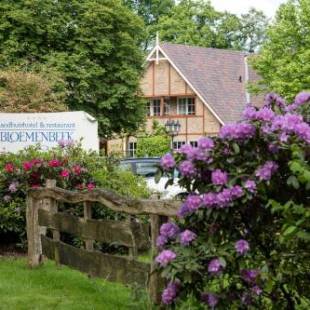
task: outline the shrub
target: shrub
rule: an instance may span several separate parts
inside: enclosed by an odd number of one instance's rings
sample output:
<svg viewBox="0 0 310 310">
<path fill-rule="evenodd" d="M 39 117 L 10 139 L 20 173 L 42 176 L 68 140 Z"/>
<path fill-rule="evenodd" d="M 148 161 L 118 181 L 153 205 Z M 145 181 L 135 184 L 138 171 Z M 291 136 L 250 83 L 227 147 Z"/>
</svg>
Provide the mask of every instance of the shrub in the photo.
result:
<svg viewBox="0 0 310 310">
<path fill-rule="evenodd" d="M 54 73 L 47 76 L 43 73 L 25 72 L 12 70 L 0 71 L 0 104 L 1 112 L 6 112 L 10 113 L 17 112 L 55 112 L 68 110 L 67 106 L 63 104 L 65 97 L 64 82 Z"/>
<path fill-rule="evenodd" d="M 0 234 L 8 236 L 15 236 L 15 241 L 22 244 L 25 240 L 25 201 L 26 193 L 29 188 L 34 188 L 44 186 L 46 179 L 55 179 L 58 187 L 79 191 L 90 191 L 97 187 L 103 187 L 114 191 L 127 197 L 140 198 L 144 198 L 148 197 L 148 192 L 144 179 L 134 175 L 128 171 L 121 171 L 106 158 L 102 157 L 95 153 L 84 151 L 80 145 L 62 145 L 52 149 L 48 152 L 43 152 L 39 146 L 35 147 L 31 147 L 16 154 L 9 153 L 1 154 L 0 161 Z M 119 215 L 101 206 L 95 206 L 94 211 L 95 216 L 101 218 L 119 218 Z M 81 208 L 77 207 L 72 209 L 72 213 L 78 214 L 81 213 Z"/>
<path fill-rule="evenodd" d="M 309 201 L 310 179 L 310 128 L 303 118 L 309 111 L 310 93 L 298 94 L 293 104 L 287 105 L 282 98 L 274 94 L 267 95 L 264 107 L 259 110 L 249 105 L 244 112 L 244 120 L 240 123 L 223 126 L 217 138 L 200 138 L 197 149 L 186 144 L 174 157 L 169 154 L 163 157 L 161 161 L 163 171 L 170 173 L 176 166 L 181 176 L 179 183 L 188 189 L 189 195 L 179 211 L 176 223 L 164 224 L 157 242 L 161 252 L 156 259 L 168 284 L 162 295 L 162 301 L 167 305 L 177 303 L 181 308 L 203 309 L 207 306 L 220 309 L 306 309 L 310 307 L 309 295 L 310 291 L 309 264 L 310 242 Z"/>
</svg>

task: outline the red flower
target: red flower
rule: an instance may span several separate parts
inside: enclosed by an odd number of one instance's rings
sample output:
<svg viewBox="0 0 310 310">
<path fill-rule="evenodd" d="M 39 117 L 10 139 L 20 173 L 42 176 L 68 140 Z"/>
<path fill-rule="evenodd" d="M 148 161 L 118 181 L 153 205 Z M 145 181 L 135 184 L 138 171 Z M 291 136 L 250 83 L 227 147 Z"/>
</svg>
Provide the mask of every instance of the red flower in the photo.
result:
<svg viewBox="0 0 310 310">
<path fill-rule="evenodd" d="M 38 184 L 35 184 L 31 185 L 32 190 L 33 189 L 36 189 L 42 187 Z"/>
<path fill-rule="evenodd" d="M 33 166 L 32 162 L 24 162 L 23 165 L 22 164 L 24 170 L 27 171 L 31 170 L 32 166 Z"/>
<path fill-rule="evenodd" d="M 81 173 L 81 166 L 77 165 L 76 165 L 72 167 L 73 172 L 77 175 L 80 175 Z"/>
<path fill-rule="evenodd" d="M 60 172 L 60 176 L 64 178 L 68 178 L 70 174 L 69 170 L 65 169 L 64 169 Z"/>
<path fill-rule="evenodd" d="M 95 189 L 96 185 L 93 183 L 88 183 L 87 186 L 88 191 L 91 191 Z"/>
<path fill-rule="evenodd" d="M 49 167 L 57 167 L 61 166 L 61 162 L 60 161 L 56 159 L 53 159 L 49 161 L 48 164 Z"/>
<path fill-rule="evenodd" d="M 7 163 L 6 165 L 5 163 L 4 170 L 8 173 L 13 173 L 14 171 L 14 165 L 11 163 Z"/>
</svg>

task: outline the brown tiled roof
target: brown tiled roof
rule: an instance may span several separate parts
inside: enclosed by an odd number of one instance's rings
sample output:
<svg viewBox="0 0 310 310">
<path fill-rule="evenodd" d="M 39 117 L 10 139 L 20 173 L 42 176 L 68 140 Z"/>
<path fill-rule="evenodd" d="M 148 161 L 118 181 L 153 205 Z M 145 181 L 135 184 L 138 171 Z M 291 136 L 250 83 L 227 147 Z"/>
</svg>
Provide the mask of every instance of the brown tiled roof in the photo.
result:
<svg viewBox="0 0 310 310">
<path fill-rule="evenodd" d="M 168 57 L 202 98 L 206 104 L 210 106 L 218 117 L 225 123 L 229 123 L 237 121 L 241 119 L 242 111 L 247 103 L 246 90 L 246 67 L 245 58 L 248 54 L 244 52 L 220 49 L 197 47 L 178 44 L 162 43 L 160 47 Z"/>
</svg>

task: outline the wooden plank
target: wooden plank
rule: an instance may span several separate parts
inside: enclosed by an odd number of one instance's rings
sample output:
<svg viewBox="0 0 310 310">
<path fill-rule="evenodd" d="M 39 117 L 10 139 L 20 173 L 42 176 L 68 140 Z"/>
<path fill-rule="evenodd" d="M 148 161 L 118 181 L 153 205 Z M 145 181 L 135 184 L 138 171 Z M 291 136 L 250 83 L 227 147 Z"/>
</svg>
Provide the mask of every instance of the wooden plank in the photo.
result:
<svg viewBox="0 0 310 310">
<path fill-rule="evenodd" d="M 63 213 L 52 214 L 45 210 L 39 210 L 38 220 L 40 225 L 49 226 L 47 227 L 78 236 L 85 240 L 95 240 L 103 242 L 120 244 L 129 247 L 133 247 L 132 233 L 135 232 L 135 240 L 137 248 L 141 249 L 145 249 L 149 248 L 148 225 L 139 223 L 129 223 L 125 221 L 99 220 L 88 219 L 87 220 Z"/>
<path fill-rule="evenodd" d="M 31 189 L 28 191 L 28 195 L 36 199 L 52 198 L 58 201 L 74 204 L 85 202 L 97 202 L 114 211 L 135 215 L 150 214 L 161 215 L 171 217 L 176 216 L 177 212 L 181 205 L 181 201 L 167 200 L 146 200 L 130 199 L 122 197 L 119 195 L 110 191 L 102 189 L 96 189 L 90 192 L 80 192 L 70 191 L 59 188 L 41 188 L 39 189 Z"/>
<path fill-rule="evenodd" d="M 140 262 L 124 257 L 113 255 L 105 254 L 96 251 L 90 252 L 86 250 L 77 248 L 61 242 L 54 241 L 43 235 L 41 236 L 43 253 L 50 259 L 54 259 L 55 248 L 59 254 L 59 258 L 60 264 L 74 268 L 95 277 L 99 277 L 104 278 L 109 281 L 130 284 L 136 283 L 143 286 L 146 286 L 147 281 L 150 268 L 149 264 Z"/>
</svg>

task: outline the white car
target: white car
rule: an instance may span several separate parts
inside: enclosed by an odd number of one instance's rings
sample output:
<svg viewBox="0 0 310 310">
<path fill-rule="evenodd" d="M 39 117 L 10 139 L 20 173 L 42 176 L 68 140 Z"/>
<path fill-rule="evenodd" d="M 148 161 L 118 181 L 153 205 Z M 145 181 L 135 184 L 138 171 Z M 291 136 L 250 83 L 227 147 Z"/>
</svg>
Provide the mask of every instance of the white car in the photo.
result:
<svg viewBox="0 0 310 310">
<path fill-rule="evenodd" d="M 156 182 L 155 178 L 160 162 L 160 158 L 131 158 L 120 161 L 120 166 L 122 169 L 126 169 L 131 171 L 137 175 L 143 176 L 146 180 L 147 185 L 152 194 L 152 198 L 163 199 L 183 199 L 186 195 L 186 190 L 178 185 L 178 179 L 177 174 L 175 172 L 174 183 L 165 188 L 169 178 L 165 176 L 160 178 L 159 182 Z"/>
</svg>

